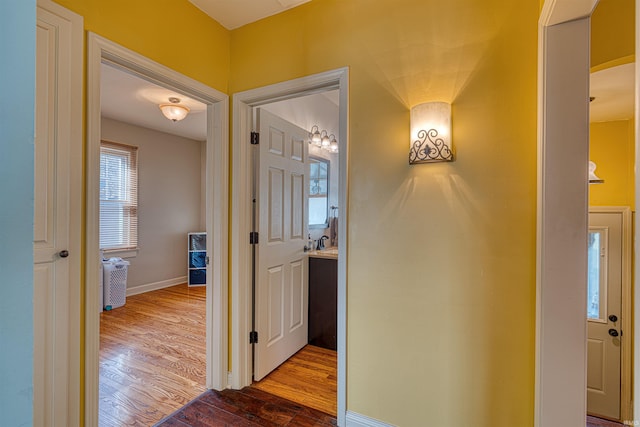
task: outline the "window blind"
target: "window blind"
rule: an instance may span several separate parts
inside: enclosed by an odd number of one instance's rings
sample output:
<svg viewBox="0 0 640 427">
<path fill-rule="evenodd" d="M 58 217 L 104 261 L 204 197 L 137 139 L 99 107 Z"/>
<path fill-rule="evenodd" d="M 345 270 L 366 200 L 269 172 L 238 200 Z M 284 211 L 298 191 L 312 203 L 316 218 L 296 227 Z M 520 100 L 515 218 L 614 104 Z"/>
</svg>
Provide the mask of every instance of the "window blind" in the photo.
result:
<svg viewBox="0 0 640 427">
<path fill-rule="evenodd" d="M 104 250 L 124 250 L 137 248 L 138 233 L 137 206 L 137 147 L 110 142 L 102 141 L 100 149 L 100 248 Z"/>
</svg>

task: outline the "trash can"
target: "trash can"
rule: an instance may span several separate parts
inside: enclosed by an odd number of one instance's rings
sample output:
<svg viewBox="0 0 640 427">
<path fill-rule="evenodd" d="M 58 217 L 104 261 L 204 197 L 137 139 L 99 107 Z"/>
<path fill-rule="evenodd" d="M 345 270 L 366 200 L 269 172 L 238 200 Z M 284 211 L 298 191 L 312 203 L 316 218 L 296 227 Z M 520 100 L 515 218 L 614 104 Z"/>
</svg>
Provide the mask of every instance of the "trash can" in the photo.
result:
<svg viewBox="0 0 640 427">
<path fill-rule="evenodd" d="M 127 277 L 128 267 L 130 263 L 120 258 L 111 258 L 103 263 L 104 276 L 103 278 L 104 300 L 104 309 L 108 311 L 114 308 L 122 307 L 126 302 Z"/>
</svg>

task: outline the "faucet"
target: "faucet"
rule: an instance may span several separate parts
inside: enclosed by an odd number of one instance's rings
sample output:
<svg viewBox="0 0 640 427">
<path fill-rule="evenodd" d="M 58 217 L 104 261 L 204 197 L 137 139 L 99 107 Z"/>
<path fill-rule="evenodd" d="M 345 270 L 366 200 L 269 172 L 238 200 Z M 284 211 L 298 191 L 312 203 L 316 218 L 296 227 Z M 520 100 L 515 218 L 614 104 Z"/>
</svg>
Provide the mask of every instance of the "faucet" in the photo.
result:
<svg viewBox="0 0 640 427">
<path fill-rule="evenodd" d="M 316 250 L 321 250 L 325 248 L 324 241 L 328 239 L 329 239 L 329 237 L 325 235 L 324 235 L 318 239 L 317 244 Z"/>
</svg>

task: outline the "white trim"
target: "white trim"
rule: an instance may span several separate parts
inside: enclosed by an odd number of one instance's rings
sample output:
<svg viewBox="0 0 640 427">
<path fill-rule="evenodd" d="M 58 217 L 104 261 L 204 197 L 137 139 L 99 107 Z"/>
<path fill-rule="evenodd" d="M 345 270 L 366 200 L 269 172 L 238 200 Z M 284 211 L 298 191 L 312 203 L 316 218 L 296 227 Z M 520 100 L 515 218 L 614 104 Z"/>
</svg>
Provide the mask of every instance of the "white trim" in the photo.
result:
<svg viewBox="0 0 640 427">
<path fill-rule="evenodd" d="M 589 208 L 589 213 L 616 213 L 621 215 L 622 221 L 622 264 L 621 268 L 622 272 L 622 294 L 621 329 L 624 338 L 624 331 L 632 331 L 633 302 L 632 281 L 632 270 L 633 256 L 632 251 L 633 245 L 632 212 L 629 206 L 593 206 Z M 627 333 L 628 339 L 621 340 L 621 383 L 620 414 L 621 420 L 632 420 L 633 414 L 633 409 L 632 388 L 633 384 L 632 353 L 635 338 L 632 333 Z"/>
<path fill-rule="evenodd" d="M 97 281 L 99 276 L 98 240 L 99 200 L 98 196 L 99 178 L 100 106 L 100 66 L 102 62 L 133 72 L 148 80 L 186 95 L 207 104 L 208 128 L 207 132 L 206 181 L 206 231 L 210 237 L 207 241 L 207 251 L 213 255 L 206 274 L 210 279 L 207 284 L 207 387 L 220 390 L 226 388 L 227 372 L 227 353 L 228 235 L 228 96 L 218 91 L 93 33 L 89 33 L 87 55 L 87 142 L 86 257 L 85 380 L 85 425 L 98 425 L 98 362 L 99 342 L 98 291 Z"/>
<path fill-rule="evenodd" d="M 251 254 L 248 239 L 251 225 L 250 166 L 249 135 L 252 128 L 252 107 L 279 100 L 289 99 L 299 95 L 339 88 L 340 103 L 339 108 L 339 168 L 340 184 L 338 205 L 340 209 L 339 233 L 338 285 L 338 425 L 346 425 L 346 344 L 347 282 L 346 267 L 347 263 L 348 185 L 348 68 L 335 70 L 234 94 L 233 99 L 233 164 L 232 215 L 234 219 L 231 232 L 232 246 L 231 284 L 232 294 L 232 388 L 239 389 L 251 383 L 251 349 L 248 343 L 251 309 Z"/>
<path fill-rule="evenodd" d="M 546 0 L 539 21 L 538 56 L 538 172 L 536 294 L 536 356 L 534 425 L 540 427 L 555 425 L 584 425 L 586 421 L 586 307 L 586 256 L 587 192 L 588 131 L 589 17 L 598 0 Z M 564 47 L 564 57 L 557 51 Z"/>
<path fill-rule="evenodd" d="M 368 417 L 352 411 L 347 411 L 346 418 L 346 427 L 393 427 L 393 425 L 391 424 L 384 423 L 375 419 Z"/>
<path fill-rule="evenodd" d="M 640 241 L 640 229 L 637 224 L 632 224 L 634 236 L 633 241 L 633 260 L 631 268 L 634 273 L 633 282 L 634 296 L 632 310 L 635 314 L 633 323 L 634 345 L 634 349 L 631 349 L 633 360 L 633 369 L 632 396 L 638 397 L 633 401 L 631 409 L 627 419 L 632 420 L 637 419 L 640 415 L 640 350 L 633 351 L 635 348 L 635 343 L 640 343 L 640 271 L 637 270 L 640 266 L 640 247 L 637 246 Z M 640 162 L 640 67 L 635 66 L 635 104 L 634 124 L 635 154 L 635 202 L 636 210 L 640 203 L 640 174 L 638 170 Z M 635 0 L 635 57 L 637 63 L 640 53 L 640 0 Z"/>
<path fill-rule="evenodd" d="M 140 294 L 152 291 L 166 288 L 178 285 L 187 283 L 187 276 L 182 276 L 176 278 L 155 282 L 136 286 L 132 287 L 128 287 L 126 291 L 126 296 L 131 296 Z"/>
<path fill-rule="evenodd" d="M 69 154 L 68 158 L 69 170 L 69 211 L 69 239 L 67 249 L 70 253 L 69 264 L 68 298 L 63 304 L 67 312 L 68 326 L 67 331 L 56 330 L 56 343 L 63 346 L 66 341 L 68 362 L 64 368 L 67 377 L 64 384 L 56 384 L 56 401 L 62 406 L 55 411 L 66 410 L 67 421 L 69 425 L 80 425 L 81 397 L 80 385 L 81 371 L 81 297 L 82 221 L 82 164 L 83 142 L 82 136 L 83 122 L 83 89 L 82 80 L 83 76 L 84 30 L 83 17 L 49 0 L 37 0 L 38 7 L 69 22 L 68 34 L 60 38 L 58 42 L 68 42 L 69 46 L 65 51 L 69 56 L 64 60 L 69 74 L 60 75 L 67 82 L 59 82 L 58 91 L 64 103 L 64 111 L 60 111 L 58 116 L 60 132 L 68 132 L 65 137 L 69 139 Z M 67 390 L 62 394 L 60 387 L 64 385 Z M 65 334 L 62 338 L 59 334 Z"/>
</svg>

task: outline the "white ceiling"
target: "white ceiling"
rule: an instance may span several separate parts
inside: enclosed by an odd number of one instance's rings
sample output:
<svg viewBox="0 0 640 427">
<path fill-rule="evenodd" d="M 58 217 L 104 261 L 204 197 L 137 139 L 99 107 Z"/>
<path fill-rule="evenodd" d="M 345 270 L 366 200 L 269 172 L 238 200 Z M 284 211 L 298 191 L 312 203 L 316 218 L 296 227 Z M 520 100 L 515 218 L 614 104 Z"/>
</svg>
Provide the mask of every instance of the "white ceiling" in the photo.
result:
<svg viewBox="0 0 640 427">
<path fill-rule="evenodd" d="M 207 131 L 206 114 L 206 105 L 174 91 L 164 88 L 125 71 L 102 63 L 101 70 L 101 113 L 103 117 L 154 130 L 200 141 L 206 140 Z M 335 114 L 337 123 L 337 112 L 339 100 L 339 91 L 335 90 L 292 99 L 287 108 L 294 111 L 292 117 L 284 117 L 309 131 L 314 124 L 324 126 L 328 131 L 337 133 L 337 125 L 334 126 L 326 117 Z M 159 108 L 159 104 L 168 102 L 168 97 L 178 97 L 183 105 L 188 106 L 191 111 L 184 120 L 175 123 L 164 117 Z M 276 113 L 284 114 L 287 110 L 277 110 Z M 290 101 L 283 101 L 278 104 L 286 104 Z M 274 108 L 283 108 L 274 104 Z"/>
<path fill-rule="evenodd" d="M 590 122 L 599 122 L 631 119 L 634 115 L 635 64 L 631 63 L 605 69 L 591 74 L 590 91 L 590 96 L 595 98 L 590 104 Z"/>
<path fill-rule="evenodd" d="M 279 13 L 312 0 L 188 0 L 193 4 L 226 28 L 231 30 L 242 26 Z"/>
<path fill-rule="evenodd" d="M 163 132 L 201 141 L 206 140 L 207 127 L 206 118 L 206 105 L 174 91 L 164 88 L 109 65 L 101 64 L 101 114 L 105 117 L 127 123 Z M 190 112 L 184 120 L 177 122 L 172 122 L 165 117 L 159 108 L 159 104 L 168 102 L 168 97 L 176 97 L 180 99 L 182 104 L 190 108 Z"/>
</svg>

